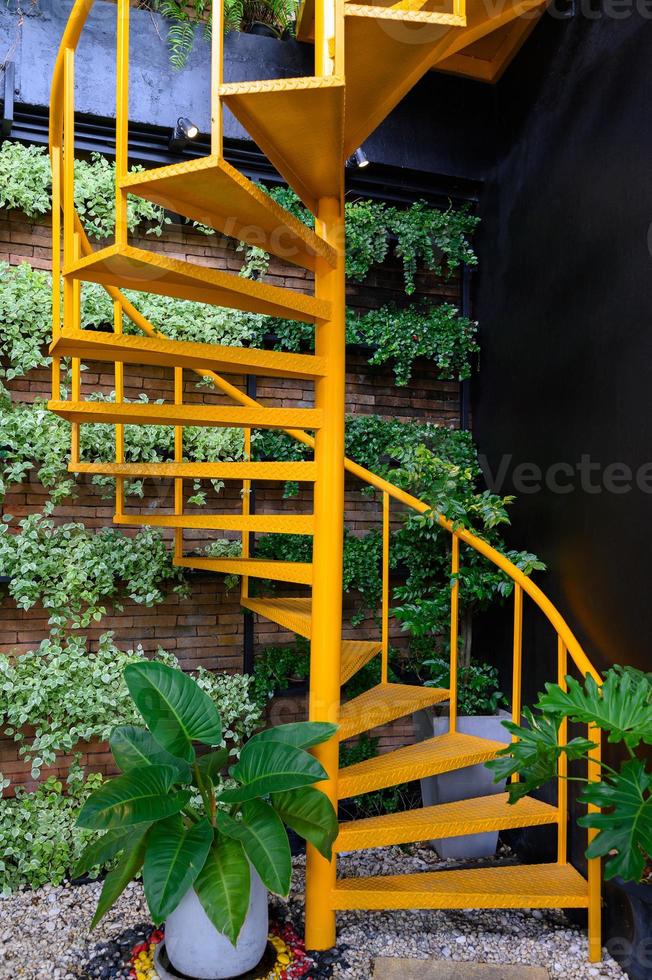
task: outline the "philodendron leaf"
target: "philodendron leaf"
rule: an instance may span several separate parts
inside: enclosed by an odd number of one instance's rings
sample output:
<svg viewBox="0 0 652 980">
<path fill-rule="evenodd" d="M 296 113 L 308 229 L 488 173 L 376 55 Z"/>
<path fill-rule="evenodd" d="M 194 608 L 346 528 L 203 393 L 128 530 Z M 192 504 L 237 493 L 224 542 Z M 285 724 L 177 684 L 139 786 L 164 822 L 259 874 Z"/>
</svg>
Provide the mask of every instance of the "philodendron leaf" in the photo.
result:
<svg viewBox="0 0 652 980">
<path fill-rule="evenodd" d="M 176 775 L 175 770 L 167 766 L 143 766 L 106 782 L 88 798 L 77 817 L 77 826 L 90 829 L 101 830 L 127 827 L 140 823 L 160 820 L 179 812 L 187 803 L 191 795 L 190 791 L 169 792 Z"/>
<path fill-rule="evenodd" d="M 306 749 L 326 741 L 332 737 L 337 731 L 338 725 L 323 722 L 297 722 L 266 729 L 254 735 L 250 741 L 261 742 L 273 741 L 288 744 L 297 748 Z"/>
<path fill-rule="evenodd" d="M 291 877 L 291 854 L 286 830 L 279 816 L 269 804 L 261 800 L 257 799 L 244 803 L 241 808 L 241 819 L 234 819 L 223 811 L 218 811 L 217 828 L 227 836 L 240 841 L 249 860 L 256 870 L 268 890 L 285 897 L 289 892 Z"/>
<path fill-rule="evenodd" d="M 231 774 L 242 786 L 224 791 L 219 798 L 224 802 L 239 803 L 272 793 L 304 786 L 327 778 L 326 772 L 317 760 L 306 752 L 287 744 L 276 742 L 258 742 L 252 739 L 244 746 L 238 763 L 231 770 Z"/>
<path fill-rule="evenodd" d="M 225 767 L 229 758 L 229 751 L 225 748 L 216 751 L 207 753 L 198 759 L 198 766 L 203 777 L 213 783 L 217 782 L 221 772 Z"/>
<path fill-rule="evenodd" d="M 617 668 L 609 669 L 601 688 L 588 674 L 583 685 L 571 677 L 567 677 L 567 691 L 554 684 L 546 684 L 546 694 L 541 696 L 538 706 L 542 711 L 568 716 L 571 720 L 595 725 L 608 732 L 608 741 L 613 742 L 624 741 L 631 749 L 635 748 L 642 742 L 652 745 L 652 685 L 649 676 L 640 672 Z"/>
<path fill-rule="evenodd" d="M 149 827 L 145 827 L 132 832 L 125 845 L 124 853 L 115 868 L 110 871 L 105 879 L 97 906 L 91 925 L 91 930 L 97 925 L 106 913 L 115 903 L 131 880 L 137 875 L 143 864 L 146 846 L 146 839 Z"/>
<path fill-rule="evenodd" d="M 195 882 L 195 890 L 208 917 L 218 931 L 225 934 L 235 946 L 249 907 L 250 891 L 250 868 L 242 844 L 238 841 L 218 833 L 210 849 L 203 868 Z"/>
<path fill-rule="evenodd" d="M 516 773 L 520 775 L 520 781 L 508 784 L 509 802 L 514 803 L 533 790 L 542 786 L 557 776 L 558 760 L 564 751 L 570 759 L 579 758 L 594 746 L 592 742 L 582 738 L 574 739 L 565 746 L 558 746 L 558 733 L 560 717 L 551 715 L 534 715 L 528 707 L 522 712 L 528 724 L 527 728 L 507 721 L 501 723 L 517 740 L 498 752 L 495 758 L 484 765 L 494 773 L 494 782 L 498 783 Z"/>
<path fill-rule="evenodd" d="M 178 781 L 186 783 L 191 781 L 191 772 L 189 764 L 183 759 L 176 758 L 157 743 L 148 730 L 142 727 L 131 725 L 115 727 L 110 735 L 110 747 L 116 763 L 123 773 L 145 765 L 165 765 L 170 766 L 176 770 L 178 775 Z"/>
<path fill-rule="evenodd" d="M 609 776 L 607 781 L 592 783 L 585 788 L 579 798 L 582 803 L 592 804 L 610 812 L 591 812 L 577 820 L 581 826 L 597 829 L 599 832 L 586 851 L 587 858 L 601 857 L 616 851 L 605 863 L 604 870 L 605 880 L 619 875 L 627 881 L 639 881 L 643 874 L 647 857 L 652 856 L 652 774 L 646 771 L 644 761 L 634 758 L 623 765 L 618 775 Z"/>
<path fill-rule="evenodd" d="M 73 877 L 78 877 L 95 867 L 101 867 L 126 848 L 127 843 L 134 835 L 134 829 L 122 829 L 110 830 L 86 847 L 76 863 L 72 871 Z M 139 834 L 147 830 L 148 825 L 143 828 L 139 827 L 137 833 Z"/>
<path fill-rule="evenodd" d="M 148 837 L 143 872 L 143 885 L 150 912 L 155 924 L 162 923 L 176 907 L 194 882 L 202 868 L 213 840 L 213 830 L 207 818 L 186 829 L 180 816 L 176 815 L 153 825 Z"/>
<path fill-rule="evenodd" d="M 332 846 L 339 832 L 337 815 L 329 798 L 321 790 L 311 787 L 305 787 L 282 793 L 272 794 L 272 804 L 282 820 L 300 836 L 312 843 L 328 861 L 332 856 Z"/>
<path fill-rule="evenodd" d="M 193 740 L 209 745 L 219 745 L 222 735 L 220 715 L 213 701 L 190 676 L 181 671 L 155 661 L 129 664 L 124 671 L 125 682 L 138 709 L 156 742 L 173 755 L 190 762 L 194 760 Z"/>
</svg>

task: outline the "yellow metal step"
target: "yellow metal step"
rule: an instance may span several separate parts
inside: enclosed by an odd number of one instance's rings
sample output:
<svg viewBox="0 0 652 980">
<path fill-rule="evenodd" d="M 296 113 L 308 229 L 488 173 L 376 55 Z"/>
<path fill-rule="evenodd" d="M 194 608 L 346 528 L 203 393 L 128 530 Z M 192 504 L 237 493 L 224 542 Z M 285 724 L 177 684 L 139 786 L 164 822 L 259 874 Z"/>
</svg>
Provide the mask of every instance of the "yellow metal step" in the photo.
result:
<svg viewBox="0 0 652 980">
<path fill-rule="evenodd" d="M 588 906 L 588 885 L 579 873 L 569 864 L 537 864 L 474 869 L 438 871 L 428 873 L 340 879 L 332 893 L 332 908 L 339 910 L 368 909 L 403 909 L 530 908 L 582 908 Z"/>
<path fill-rule="evenodd" d="M 177 405 L 136 402 L 123 403 L 84 401 L 78 402 L 50 401 L 47 408 L 71 422 L 137 425 L 169 425 L 192 426 L 277 428 L 291 427 L 317 429 L 321 424 L 321 411 L 312 409 L 285 409 L 238 407 L 231 406 Z"/>
<path fill-rule="evenodd" d="M 313 534 L 314 520 L 312 515 L 288 514 L 259 514 L 246 516 L 241 514 L 195 515 L 182 515 L 147 513 L 149 514 L 116 514 L 113 519 L 115 524 L 131 526 L 149 526 L 185 529 L 209 529 L 255 533 L 292 534 Z"/>
<path fill-rule="evenodd" d="M 450 692 L 446 689 L 389 683 L 384 683 L 376 686 L 341 706 L 338 736 L 341 741 L 399 718 L 442 701 L 448 700 Z"/>
<path fill-rule="evenodd" d="M 508 793 L 503 793 L 460 801 L 342 823 L 335 846 L 335 851 L 348 851 L 427 840 L 431 838 L 447 838 L 498 830 L 552 824 L 558 822 L 557 808 L 529 797 L 523 798 L 513 805 L 508 804 Z"/>
<path fill-rule="evenodd" d="M 64 269 L 64 275 L 83 281 L 91 281 L 120 288 L 161 294 L 168 296 L 312 323 L 330 318 L 330 303 L 293 290 L 271 285 L 131 246 L 112 245 L 83 258 Z"/>
<path fill-rule="evenodd" d="M 311 634 L 311 615 L 312 600 L 308 597 L 268 598 L 258 598 L 242 597 L 241 604 L 246 608 L 266 618 L 303 637 L 310 638 Z"/>
<path fill-rule="evenodd" d="M 436 774 L 450 771 L 485 762 L 494 757 L 499 750 L 504 748 L 504 743 L 487 740 L 473 736 L 456 733 L 439 736 L 395 750 L 341 769 L 338 778 L 338 796 L 342 799 Z"/>
<path fill-rule="evenodd" d="M 390 6 L 369 4 L 365 5 L 347 2 L 345 6 L 345 16 L 354 16 L 372 18 L 391 23 L 402 24 L 442 25 L 448 27 L 463 27 L 467 24 L 465 16 L 449 11 L 436 10 L 428 9 L 427 1 L 412 7 L 397 5 Z"/>
<path fill-rule="evenodd" d="M 353 153 L 389 114 L 425 73 L 482 38 L 503 27 L 522 15 L 545 7 L 545 0 L 508 0 L 499 6 L 488 6 L 481 0 L 466 0 L 466 26 L 461 26 L 452 19 L 447 23 L 434 23 L 423 19 L 424 13 L 433 14 L 419 5 L 419 10 L 398 10 L 396 5 L 379 10 L 376 6 L 345 3 L 345 53 L 346 109 L 344 144 L 345 157 Z M 308 9 L 300 19 L 299 40 L 309 40 L 312 32 L 312 18 Z"/>
<path fill-rule="evenodd" d="M 84 330 L 66 330 L 50 345 L 50 354 L 58 356 L 75 356 L 85 359 L 136 364 L 211 370 L 226 374 L 252 374 L 270 377 L 304 378 L 309 379 L 323 377 L 326 372 L 325 360 L 320 357 L 243 347 L 237 347 L 127 335 L 118 335 L 108 332 Z"/>
<path fill-rule="evenodd" d="M 150 477 L 162 479 L 172 478 L 235 480 L 283 481 L 312 482 L 316 479 L 315 463 L 308 461 L 251 462 L 247 461 L 185 462 L 148 462 L 115 463 L 81 462 L 68 465 L 71 472 L 95 474 L 136 479 Z"/>
<path fill-rule="evenodd" d="M 225 84 L 218 89 L 221 99 L 241 123 L 274 166 L 312 212 L 316 213 L 318 199 L 325 197 L 340 197 L 344 162 L 343 147 L 344 113 L 344 80 L 332 76 L 293 78 Z"/>
<path fill-rule="evenodd" d="M 343 640 L 341 646 L 341 667 L 340 684 L 344 684 L 360 670 L 382 650 L 381 642 Z"/>
<path fill-rule="evenodd" d="M 311 598 L 258 598 L 242 597 L 241 602 L 244 607 L 306 638 L 311 638 Z M 376 641 L 363 641 L 343 640 L 341 644 L 341 684 L 345 683 L 381 651 L 382 647 L 381 643 Z"/>
<path fill-rule="evenodd" d="M 121 183 L 122 188 L 251 245 L 259 246 L 286 261 L 314 270 L 319 257 L 332 266 L 335 261 L 335 253 L 330 245 L 269 197 L 262 188 L 253 183 L 223 159 L 210 157 L 128 175 Z"/>
<path fill-rule="evenodd" d="M 253 558 L 195 558 L 185 557 L 172 560 L 175 566 L 213 571 L 228 574 L 242 575 L 299 584 L 310 585 L 312 581 L 312 564 L 304 563 Z"/>
</svg>

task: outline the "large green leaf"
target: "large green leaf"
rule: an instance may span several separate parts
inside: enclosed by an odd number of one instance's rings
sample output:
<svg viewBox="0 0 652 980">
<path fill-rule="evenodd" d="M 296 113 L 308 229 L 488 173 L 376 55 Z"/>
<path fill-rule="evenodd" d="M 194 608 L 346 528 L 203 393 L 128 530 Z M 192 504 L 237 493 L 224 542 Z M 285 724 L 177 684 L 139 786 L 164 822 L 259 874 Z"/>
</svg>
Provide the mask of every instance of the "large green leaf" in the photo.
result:
<svg viewBox="0 0 652 980">
<path fill-rule="evenodd" d="M 190 791 L 169 792 L 176 775 L 175 770 L 167 766 L 143 766 L 106 782 L 90 796 L 82 808 L 77 819 L 77 826 L 91 829 L 100 830 L 128 827 L 139 823 L 160 820 L 179 812 L 187 803 L 191 795 Z"/>
<path fill-rule="evenodd" d="M 514 803 L 522 797 L 556 777 L 559 757 L 564 753 L 572 760 L 579 758 L 594 746 L 592 742 L 578 737 L 562 747 L 558 745 L 559 717 L 550 715 L 534 715 L 528 707 L 522 713 L 528 724 L 527 728 L 504 720 L 503 725 L 517 740 L 498 752 L 496 758 L 484 764 L 494 773 L 494 782 L 498 783 L 516 773 L 520 776 L 519 782 L 508 783 L 509 802 Z"/>
<path fill-rule="evenodd" d="M 104 865 L 122 851 L 126 847 L 127 843 L 134 835 L 134 829 L 122 829 L 108 831 L 96 840 L 87 845 L 74 867 L 72 873 L 74 877 L 79 877 L 93 868 Z M 148 828 L 138 828 L 139 835 Z"/>
<path fill-rule="evenodd" d="M 578 820 L 579 825 L 599 830 L 586 852 L 588 858 L 602 857 L 616 851 L 605 863 L 604 874 L 606 879 L 619 875 L 627 881 L 640 881 L 648 857 L 652 856 L 652 774 L 646 771 L 644 761 L 634 758 L 623 765 L 619 774 L 608 777 L 606 781 L 589 784 L 582 792 L 579 801 L 605 809 L 610 812 L 592 812 Z"/>
<path fill-rule="evenodd" d="M 145 854 L 147 833 L 150 827 L 145 827 L 132 832 L 125 846 L 124 853 L 116 866 L 106 876 L 95 913 L 91 925 L 91 929 L 95 927 L 107 912 L 115 903 L 131 880 L 136 876 L 142 867 Z"/>
<path fill-rule="evenodd" d="M 203 777 L 213 783 L 218 782 L 221 771 L 225 768 L 229 758 L 229 754 L 228 749 L 224 748 L 216 751 L 207 753 L 198 759 L 198 766 Z"/>
<path fill-rule="evenodd" d="M 218 829 L 228 836 L 241 842 L 248 858 L 268 890 L 283 896 L 287 896 L 290 886 L 292 868 L 291 863 L 291 854 L 286 830 L 279 816 L 269 804 L 258 799 L 244 803 L 241 808 L 241 819 L 234 819 L 223 811 L 218 811 Z"/>
<path fill-rule="evenodd" d="M 204 866 L 195 883 L 195 890 L 207 915 L 217 930 L 227 936 L 234 946 L 248 911 L 250 895 L 250 868 L 242 844 L 238 841 L 218 833 L 210 849 Z"/>
<path fill-rule="evenodd" d="M 267 741 L 283 742 L 297 748 L 306 749 L 326 741 L 332 737 L 338 730 L 338 725 L 324 722 L 298 722 L 278 726 L 266 729 L 253 736 L 250 741 L 260 742 Z"/>
<path fill-rule="evenodd" d="M 158 744 L 147 729 L 133 725 L 125 725 L 114 728 L 110 737 L 110 747 L 116 763 L 123 772 L 145 765 L 168 765 L 177 770 L 179 782 L 191 782 L 191 772 L 189 764 L 183 759 L 177 758 L 167 751 Z"/>
<path fill-rule="evenodd" d="M 546 694 L 541 696 L 537 707 L 546 712 L 568 716 L 571 720 L 596 725 L 609 733 L 608 739 L 611 743 L 623 741 L 631 748 L 637 747 L 641 741 L 652 745 L 652 684 L 649 676 L 640 672 L 621 668 L 612 668 L 606 675 L 602 689 L 588 674 L 583 685 L 571 677 L 567 678 L 567 691 L 554 684 L 546 684 Z"/>
<path fill-rule="evenodd" d="M 287 744 L 276 742 L 259 742 L 252 739 L 244 746 L 238 764 L 232 768 L 231 774 L 242 786 L 222 792 L 220 799 L 225 802 L 239 803 L 272 793 L 308 785 L 327 778 L 326 772 L 317 760 L 306 752 Z"/>
<path fill-rule="evenodd" d="M 161 663 L 152 661 L 129 664 L 124 671 L 124 677 L 133 700 L 156 741 L 174 756 L 190 761 L 194 760 L 193 740 L 210 745 L 218 745 L 221 740 L 221 722 L 219 713 L 213 701 L 189 675 Z"/>
<path fill-rule="evenodd" d="M 337 815 L 329 798 L 321 791 L 312 787 L 304 787 L 286 792 L 273 794 L 271 802 L 282 820 L 298 834 L 312 843 L 328 861 L 332 856 L 332 846 L 339 832 Z"/>
<path fill-rule="evenodd" d="M 143 885 L 148 904 L 154 923 L 159 924 L 174 910 L 194 882 L 202 868 L 213 840 L 213 829 L 207 818 L 186 830 L 181 817 L 177 815 L 154 824 L 148 837 L 143 873 Z"/>
</svg>

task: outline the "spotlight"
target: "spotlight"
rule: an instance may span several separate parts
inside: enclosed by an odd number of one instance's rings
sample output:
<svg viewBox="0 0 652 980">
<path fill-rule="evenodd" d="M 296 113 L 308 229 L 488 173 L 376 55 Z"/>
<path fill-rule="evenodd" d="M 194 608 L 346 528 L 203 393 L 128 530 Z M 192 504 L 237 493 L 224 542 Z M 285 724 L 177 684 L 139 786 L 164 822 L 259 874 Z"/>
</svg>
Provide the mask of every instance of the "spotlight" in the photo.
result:
<svg viewBox="0 0 652 980">
<path fill-rule="evenodd" d="M 199 129 L 191 120 L 186 117 L 179 117 L 173 131 L 169 141 L 169 149 L 175 152 L 181 152 L 191 140 L 195 139 L 199 134 Z"/>
<path fill-rule="evenodd" d="M 370 162 L 363 149 L 359 147 L 352 156 L 347 159 L 346 164 L 346 168 L 364 168 L 368 166 Z"/>
</svg>

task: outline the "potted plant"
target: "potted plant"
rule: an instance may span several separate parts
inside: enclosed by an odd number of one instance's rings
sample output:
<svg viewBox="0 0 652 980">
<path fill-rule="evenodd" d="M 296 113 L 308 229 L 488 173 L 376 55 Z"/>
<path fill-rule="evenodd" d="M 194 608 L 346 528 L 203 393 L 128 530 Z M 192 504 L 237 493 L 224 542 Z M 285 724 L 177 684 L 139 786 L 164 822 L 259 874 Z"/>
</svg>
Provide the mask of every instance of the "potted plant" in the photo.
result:
<svg viewBox="0 0 652 980">
<path fill-rule="evenodd" d="M 597 781 L 582 780 L 586 783 L 578 799 L 580 803 L 601 808 L 579 817 L 578 825 L 598 831 L 586 851 L 586 858 L 605 858 L 604 878 L 618 889 L 621 909 L 610 950 L 634 980 L 649 980 L 652 956 L 652 773 L 647 746 L 652 745 L 652 675 L 627 667 L 615 666 L 606 673 L 602 687 L 589 676 L 581 683 L 571 677 L 566 677 L 566 688 L 549 682 L 534 709 L 523 709 L 527 725 L 522 726 L 504 721 L 504 726 L 517 740 L 486 765 L 498 781 L 517 773 L 520 781 L 508 784 L 511 803 L 557 777 L 558 761 L 564 753 L 569 760 L 587 759 L 596 744 L 584 738 L 575 738 L 564 744 L 558 738 L 563 719 L 597 727 L 607 733 L 609 743 L 620 746 L 622 760 L 617 769 L 603 761 Z"/>
<path fill-rule="evenodd" d="M 330 858 L 338 820 L 329 799 L 312 785 L 328 776 L 318 761 L 306 750 L 334 736 L 336 726 L 325 723 L 295 723 L 264 730 L 246 741 L 237 763 L 224 774 L 229 752 L 223 748 L 198 755 L 193 742 L 210 748 L 220 744 L 223 729 L 217 706 L 189 675 L 158 662 L 131 663 L 124 670 L 125 683 L 146 727 L 129 725 L 115 728 L 109 741 L 121 775 L 104 783 L 80 809 L 77 826 L 105 833 L 87 847 L 75 870 L 75 874 L 116 859 L 105 880 L 92 924 L 96 925 L 134 877 L 142 871 L 144 892 L 154 924 L 166 923 L 165 951 L 174 970 L 191 977 L 214 978 L 238 976 L 258 965 L 267 943 L 267 890 L 286 896 L 290 888 L 291 861 L 286 824 Z"/>
<path fill-rule="evenodd" d="M 471 659 L 469 663 L 461 666 L 458 671 L 458 707 L 457 728 L 459 732 L 497 741 L 509 742 L 509 737 L 502 726 L 502 721 L 509 716 L 499 708 L 508 702 L 498 686 L 498 671 L 487 663 Z M 421 779 L 422 803 L 427 806 L 457 801 L 504 791 L 504 785 L 495 785 L 491 774 L 481 764 Z M 442 859 L 470 859 L 491 856 L 496 852 L 498 835 L 496 831 L 434 840 L 430 842 Z M 419 740 L 445 734 L 449 729 L 449 714 L 447 704 L 414 713 L 415 732 Z M 450 688 L 450 666 L 447 658 L 436 657 L 423 662 L 423 667 L 430 667 L 431 677 L 425 681 L 426 686 Z"/>
</svg>

